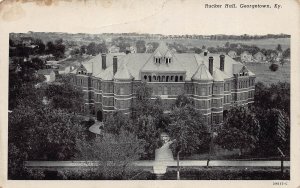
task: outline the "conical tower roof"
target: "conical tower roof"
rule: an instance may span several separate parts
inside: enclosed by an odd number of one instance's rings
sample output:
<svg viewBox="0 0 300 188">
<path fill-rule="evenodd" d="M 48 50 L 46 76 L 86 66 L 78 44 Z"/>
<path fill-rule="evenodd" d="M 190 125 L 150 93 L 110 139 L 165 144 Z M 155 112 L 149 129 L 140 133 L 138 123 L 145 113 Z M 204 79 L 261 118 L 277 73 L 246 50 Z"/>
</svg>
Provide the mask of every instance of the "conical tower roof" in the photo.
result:
<svg viewBox="0 0 300 188">
<path fill-rule="evenodd" d="M 123 63 L 114 76 L 114 79 L 122 80 L 126 80 L 134 78 L 133 77 L 130 72 L 129 72 L 127 68 L 126 63 Z"/>
<path fill-rule="evenodd" d="M 193 76 L 192 79 L 195 80 L 213 80 L 213 78 L 210 73 L 206 66 L 205 65 L 203 61 L 199 66 L 196 72 Z"/>
</svg>

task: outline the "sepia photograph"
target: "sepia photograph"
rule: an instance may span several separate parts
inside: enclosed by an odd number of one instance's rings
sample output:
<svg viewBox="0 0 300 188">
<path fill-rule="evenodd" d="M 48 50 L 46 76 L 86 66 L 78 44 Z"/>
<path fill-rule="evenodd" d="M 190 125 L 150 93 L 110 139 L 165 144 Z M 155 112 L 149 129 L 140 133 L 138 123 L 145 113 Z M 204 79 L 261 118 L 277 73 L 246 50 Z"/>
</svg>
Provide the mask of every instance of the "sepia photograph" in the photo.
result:
<svg viewBox="0 0 300 188">
<path fill-rule="evenodd" d="M 253 187 L 258 188 L 275 187 L 294 188 L 299 187 L 300 161 L 300 115 L 299 111 L 300 85 L 300 34 L 300 3 L 296 0 L 144 0 L 0 0 L 0 101 L 0 188 L 13 188 L 62 187 L 66 188 L 107 187 L 155 187 L 210 187 Z"/>
<path fill-rule="evenodd" d="M 8 146 L 8 178 L 14 180 L 180 180 L 290 180 L 290 36 L 286 34 L 248 35 L 169 35 L 126 33 L 114 34 L 106 33 L 100 34 L 31 32 L 24 33 L 10 33 L 9 44 L 9 103 Z"/>
</svg>

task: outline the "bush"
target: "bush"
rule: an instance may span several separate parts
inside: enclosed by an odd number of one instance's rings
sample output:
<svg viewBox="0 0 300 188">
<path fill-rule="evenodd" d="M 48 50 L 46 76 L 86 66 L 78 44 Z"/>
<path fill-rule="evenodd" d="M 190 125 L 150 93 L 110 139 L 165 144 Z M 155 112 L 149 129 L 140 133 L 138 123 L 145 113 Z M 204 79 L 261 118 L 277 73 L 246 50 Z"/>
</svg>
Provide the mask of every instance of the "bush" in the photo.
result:
<svg viewBox="0 0 300 188">
<path fill-rule="evenodd" d="M 274 72 L 278 70 L 279 66 L 278 64 L 272 63 L 269 68 L 270 70 Z"/>
</svg>

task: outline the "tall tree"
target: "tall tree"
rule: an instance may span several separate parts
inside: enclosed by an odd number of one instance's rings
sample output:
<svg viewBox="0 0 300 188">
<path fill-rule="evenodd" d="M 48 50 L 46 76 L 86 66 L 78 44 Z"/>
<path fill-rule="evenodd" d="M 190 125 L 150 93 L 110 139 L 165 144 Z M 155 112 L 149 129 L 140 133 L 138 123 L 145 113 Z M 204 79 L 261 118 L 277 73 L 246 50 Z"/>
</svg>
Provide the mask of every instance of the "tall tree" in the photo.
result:
<svg viewBox="0 0 300 188">
<path fill-rule="evenodd" d="M 172 111 L 170 115 L 171 119 L 171 123 L 168 127 L 168 131 L 172 140 L 174 140 L 173 144 L 171 145 L 173 152 L 180 153 L 190 154 L 194 152 L 205 142 L 205 138 L 208 132 L 208 128 L 205 124 L 203 120 L 203 116 L 198 112 L 191 105 L 187 105 L 182 107 L 175 107 Z"/>
<path fill-rule="evenodd" d="M 145 53 L 146 49 L 145 42 L 144 40 L 138 40 L 136 43 L 137 53 Z"/>
<path fill-rule="evenodd" d="M 45 89 L 45 95 L 50 101 L 51 106 L 53 106 L 53 108 L 66 110 L 71 113 L 76 112 L 80 112 L 81 108 L 82 107 L 84 103 L 83 92 L 69 83 L 64 83 L 60 84 L 56 84 L 48 85 Z"/>
<path fill-rule="evenodd" d="M 278 44 L 276 48 L 277 51 L 282 52 L 282 49 L 281 44 Z"/>
<path fill-rule="evenodd" d="M 144 151 L 144 146 L 145 142 L 143 140 L 139 139 L 133 134 L 124 130 L 123 130 L 118 134 L 106 134 L 105 133 L 103 137 L 99 137 L 94 140 L 90 142 L 78 140 L 77 147 L 80 152 L 78 154 L 77 159 L 88 161 L 92 160 L 100 162 L 94 171 L 99 173 L 106 179 L 126 179 L 126 178 L 131 170 L 132 165 L 130 164 L 134 161 L 138 160 Z"/>
<path fill-rule="evenodd" d="M 251 111 L 245 107 L 239 107 L 237 106 L 231 109 L 230 109 L 224 122 L 224 124 L 220 130 L 219 129 L 218 135 L 216 139 L 216 143 L 225 149 L 229 149 L 230 150 L 235 149 L 239 149 L 241 155 L 245 151 L 247 151 L 255 148 L 256 143 L 258 142 L 260 127 L 259 123 L 257 119 Z"/>
</svg>

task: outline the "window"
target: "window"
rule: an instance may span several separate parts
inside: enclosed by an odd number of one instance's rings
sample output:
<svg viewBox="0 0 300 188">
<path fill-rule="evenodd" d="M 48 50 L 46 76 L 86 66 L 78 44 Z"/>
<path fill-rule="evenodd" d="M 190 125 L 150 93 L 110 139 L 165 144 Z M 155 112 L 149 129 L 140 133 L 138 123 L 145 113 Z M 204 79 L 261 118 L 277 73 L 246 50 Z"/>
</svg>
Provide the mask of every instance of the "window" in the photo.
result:
<svg viewBox="0 0 300 188">
<path fill-rule="evenodd" d="M 157 77 L 158 81 L 159 83 L 160 81 L 160 76 Z"/>
<path fill-rule="evenodd" d="M 169 76 L 166 76 L 166 82 L 170 81 L 169 80 Z"/>
<path fill-rule="evenodd" d="M 218 87 L 217 86 L 213 86 L 213 92 L 214 94 L 218 93 Z"/>
<path fill-rule="evenodd" d="M 124 88 L 121 87 L 120 90 L 120 95 L 123 95 L 124 93 Z"/>
<path fill-rule="evenodd" d="M 217 105 L 217 99 L 212 99 L 212 105 L 215 106 Z"/>
<path fill-rule="evenodd" d="M 149 82 L 151 82 L 151 76 L 150 75 L 148 76 Z"/>
<path fill-rule="evenodd" d="M 165 85 L 164 90 L 164 95 L 168 95 L 168 89 Z"/>
<path fill-rule="evenodd" d="M 200 94 L 201 96 L 205 96 L 207 92 L 206 88 L 204 87 L 202 87 L 201 90 Z"/>
<path fill-rule="evenodd" d="M 175 76 L 175 82 L 178 82 L 178 76 Z"/>
<path fill-rule="evenodd" d="M 173 81 L 173 76 L 171 76 L 171 81 Z"/>
<path fill-rule="evenodd" d="M 156 81 L 156 76 L 153 76 L 153 81 Z"/>
<path fill-rule="evenodd" d="M 147 80 L 147 76 L 145 74 L 144 78 L 145 82 Z"/>
<path fill-rule="evenodd" d="M 158 88 L 158 95 L 162 95 L 162 87 L 160 85 Z"/>
<path fill-rule="evenodd" d="M 180 81 L 183 81 L 183 76 L 180 76 Z"/>
</svg>

